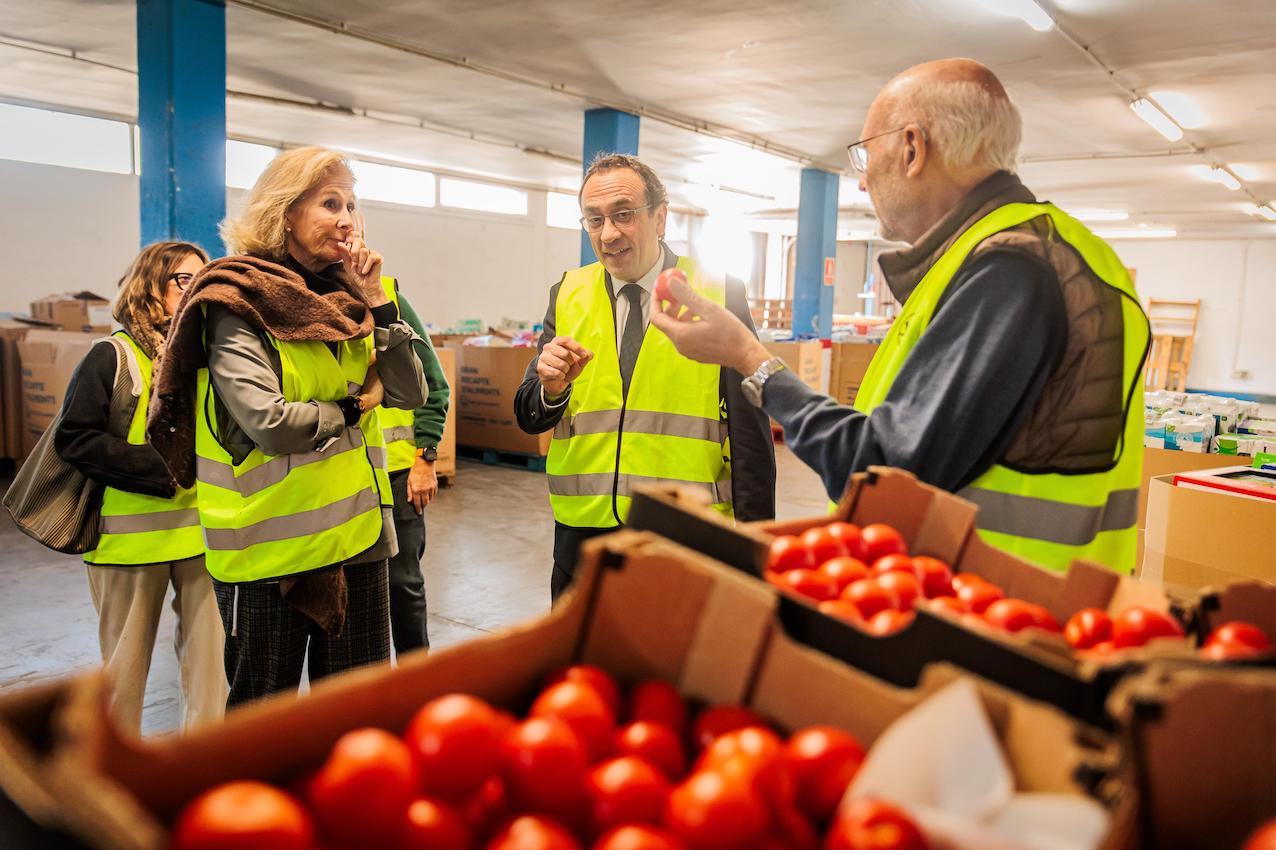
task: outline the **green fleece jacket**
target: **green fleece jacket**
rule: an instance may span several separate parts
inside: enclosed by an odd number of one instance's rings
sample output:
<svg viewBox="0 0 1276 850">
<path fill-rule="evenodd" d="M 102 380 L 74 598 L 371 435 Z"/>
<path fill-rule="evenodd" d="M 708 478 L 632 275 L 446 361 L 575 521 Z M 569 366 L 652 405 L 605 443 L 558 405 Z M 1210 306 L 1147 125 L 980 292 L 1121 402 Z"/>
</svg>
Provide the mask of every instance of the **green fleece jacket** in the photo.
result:
<svg viewBox="0 0 1276 850">
<path fill-rule="evenodd" d="M 413 343 L 429 389 L 425 404 L 414 409 L 414 429 L 415 445 L 419 448 L 436 448 L 442 438 L 450 401 L 450 390 L 441 365 L 420 318 L 401 291 L 398 296 L 399 315 L 416 333 L 421 339 Z"/>
</svg>

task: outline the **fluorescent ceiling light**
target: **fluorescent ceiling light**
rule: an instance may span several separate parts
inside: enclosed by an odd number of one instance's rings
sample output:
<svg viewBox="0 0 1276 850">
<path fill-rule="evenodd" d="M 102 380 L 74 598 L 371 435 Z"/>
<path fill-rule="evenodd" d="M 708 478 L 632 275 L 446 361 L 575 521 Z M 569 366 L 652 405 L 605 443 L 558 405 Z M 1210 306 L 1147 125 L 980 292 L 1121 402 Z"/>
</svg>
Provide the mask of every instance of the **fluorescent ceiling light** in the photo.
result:
<svg viewBox="0 0 1276 850">
<path fill-rule="evenodd" d="M 1269 205 L 1264 205 L 1248 204 L 1245 209 L 1247 213 L 1258 216 L 1270 221 L 1276 221 L 1276 210 Z"/>
<path fill-rule="evenodd" d="M 1123 221 L 1129 219 L 1129 213 L 1122 211 L 1090 210 L 1083 210 L 1074 212 L 1069 211 L 1069 215 L 1081 221 Z"/>
<path fill-rule="evenodd" d="M 1130 103 L 1130 107 L 1136 114 L 1170 141 L 1177 141 L 1183 137 L 1183 129 L 1168 116 L 1145 98 L 1140 98 Z"/>
<path fill-rule="evenodd" d="M 1228 164 L 1228 168 L 1243 180 L 1251 181 L 1255 181 L 1259 179 L 1259 174 L 1258 170 L 1251 166 L 1247 165 L 1240 165 Z"/>
<path fill-rule="evenodd" d="M 1173 229 L 1162 229 L 1140 228 L 1133 229 L 1095 230 L 1094 234 L 1105 239 L 1133 239 L 1156 238 L 1170 238 L 1176 236 L 1177 232 Z"/>
<path fill-rule="evenodd" d="M 1034 29 L 1041 32 L 1049 31 L 1056 25 L 1048 13 L 1041 8 L 1034 0 L 983 0 L 983 6 L 1001 14 L 1018 17 Z"/>
<path fill-rule="evenodd" d="M 1197 103 L 1189 96 L 1173 91 L 1152 91 L 1148 93 L 1176 123 L 1183 128 L 1192 129 L 1201 127 L 1208 123 L 1208 119 Z"/>
<path fill-rule="evenodd" d="M 1222 168 L 1205 165 L 1192 166 L 1193 173 L 1202 179 L 1218 183 L 1233 191 L 1241 189 L 1241 185 L 1235 176 Z"/>
</svg>

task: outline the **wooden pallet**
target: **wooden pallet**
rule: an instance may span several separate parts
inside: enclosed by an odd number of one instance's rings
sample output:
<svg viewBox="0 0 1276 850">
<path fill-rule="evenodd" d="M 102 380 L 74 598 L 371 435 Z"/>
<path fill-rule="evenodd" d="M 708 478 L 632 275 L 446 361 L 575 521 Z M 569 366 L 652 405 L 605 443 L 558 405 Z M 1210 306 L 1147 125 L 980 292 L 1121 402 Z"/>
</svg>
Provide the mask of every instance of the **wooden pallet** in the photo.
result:
<svg viewBox="0 0 1276 850">
<path fill-rule="evenodd" d="M 536 472 L 544 472 L 546 468 L 546 456 L 503 451 L 486 448 L 457 445 L 457 458 L 493 465 Z"/>
<path fill-rule="evenodd" d="M 1168 390 L 1180 392 L 1185 391 L 1187 375 L 1191 361 L 1200 308 L 1200 300 L 1186 302 L 1151 299 L 1148 303 L 1147 313 L 1152 329 L 1152 340 L 1144 370 L 1144 384 L 1146 390 Z"/>
<path fill-rule="evenodd" d="M 791 330 L 793 325 L 793 301 L 788 299 L 750 299 L 750 308 L 755 327 L 766 329 L 772 329 Z"/>
</svg>

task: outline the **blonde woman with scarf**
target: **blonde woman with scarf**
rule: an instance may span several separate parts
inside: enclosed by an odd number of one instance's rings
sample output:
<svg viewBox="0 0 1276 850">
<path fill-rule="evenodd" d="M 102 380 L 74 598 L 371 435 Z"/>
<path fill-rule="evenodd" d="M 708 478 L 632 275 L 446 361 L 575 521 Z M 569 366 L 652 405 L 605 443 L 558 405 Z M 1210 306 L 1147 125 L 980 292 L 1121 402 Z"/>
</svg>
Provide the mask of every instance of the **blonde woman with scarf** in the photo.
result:
<svg viewBox="0 0 1276 850">
<path fill-rule="evenodd" d="M 201 248 L 185 242 L 161 242 L 144 247 L 122 278 L 114 313 L 131 362 L 132 397 L 112 400 L 118 359 L 116 346 L 104 340 L 90 350 L 70 381 L 54 446 L 59 455 L 87 477 L 105 485 L 102 498 L 101 537 L 95 550 L 85 553 L 90 592 L 99 616 L 99 639 L 104 663 L 112 677 L 112 711 L 121 726 L 140 732 L 145 687 L 164 602 L 170 585 L 174 590 L 173 608 L 177 616 L 175 647 L 180 666 L 183 728 L 222 718 L 228 688 L 222 663 L 223 636 L 210 577 L 205 569 L 203 540 L 192 490 L 179 488 L 155 449 L 145 439 L 146 410 L 171 319 L 187 285 L 208 260 Z M 128 435 L 112 434 L 108 427 L 111 405 L 123 402 L 135 406 Z"/>
<path fill-rule="evenodd" d="M 366 244 L 350 166 L 334 151 L 313 147 L 284 151 L 269 164 L 249 193 L 241 214 L 222 223 L 223 239 L 235 255 L 210 263 L 193 282 L 180 305 L 156 387 L 158 401 L 147 429 L 179 485 L 197 484 L 198 511 L 205 535 L 206 561 L 223 619 L 230 706 L 280 691 L 295 691 L 307 659 L 310 679 L 389 659 L 388 558 L 397 553 L 385 442 L 377 405 L 411 410 L 423 404 L 428 390 L 412 341 L 419 339 L 387 297 L 380 255 Z"/>
</svg>

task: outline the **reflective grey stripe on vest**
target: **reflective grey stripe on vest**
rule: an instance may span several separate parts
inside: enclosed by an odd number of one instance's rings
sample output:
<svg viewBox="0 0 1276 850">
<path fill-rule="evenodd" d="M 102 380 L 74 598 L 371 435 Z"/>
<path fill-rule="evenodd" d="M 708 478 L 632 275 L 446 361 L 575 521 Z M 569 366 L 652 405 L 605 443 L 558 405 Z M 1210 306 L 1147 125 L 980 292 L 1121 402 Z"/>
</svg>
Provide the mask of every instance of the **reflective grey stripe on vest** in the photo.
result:
<svg viewBox="0 0 1276 850">
<path fill-rule="evenodd" d="M 406 424 L 383 429 L 383 434 L 386 444 L 398 441 L 415 441 L 414 427 Z"/>
<path fill-rule="evenodd" d="M 197 457 L 197 479 L 207 484 L 238 492 L 243 498 L 248 498 L 285 479 L 291 469 L 328 459 L 342 453 L 360 448 L 363 444 L 362 432 L 355 428 L 345 428 L 332 444 L 322 451 L 314 450 L 308 452 L 276 456 L 259 466 L 236 477 L 232 465 L 201 456 Z"/>
<path fill-rule="evenodd" d="M 1105 505 L 1086 506 L 1033 497 L 1015 495 L 974 487 L 968 487 L 956 494 L 975 503 L 980 509 L 976 523 L 979 528 L 989 531 L 1064 545 L 1081 546 L 1088 544 L 1101 532 L 1131 529 L 1137 521 L 1139 489 L 1112 490 Z"/>
<path fill-rule="evenodd" d="M 367 454 L 371 462 L 376 466 L 380 468 L 386 468 L 388 465 L 388 451 L 386 447 L 378 446 L 367 446 Z"/>
<path fill-rule="evenodd" d="M 125 534 L 170 531 L 200 525 L 198 510 L 193 508 L 159 512 L 122 515 L 100 516 L 99 528 L 102 534 Z"/>
<path fill-rule="evenodd" d="M 640 485 L 674 485 L 697 490 L 707 495 L 713 503 L 732 503 L 731 479 L 727 479 L 714 483 L 709 483 L 631 474 L 620 474 L 617 482 L 615 473 L 588 473 L 573 475 L 547 475 L 550 494 L 557 496 L 612 496 L 613 481 L 617 483 L 616 496 L 632 496 L 634 488 Z"/>
<path fill-rule="evenodd" d="M 624 414 L 624 432 L 699 439 L 721 444 L 727 439 L 727 423 L 719 418 L 712 419 L 686 414 L 637 410 L 627 410 Z M 587 411 L 560 420 L 554 428 L 553 439 L 568 439 L 574 436 L 604 433 L 614 433 L 619 430 L 621 421 L 621 410 L 615 409 L 600 411 Z"/>
<path fill-rule="evenodd" d="M 329 530 L 368 511 L 380 508 L 380 499 L 374 491 L 365 488 L 350 496 L 321 507 L 289 515 L 266 519 L 242 528 L 204 528 L 205 543 L 208 550 L 229 551 L 242 551 L 253 545 L 303 537 Z"/>
</svg>

